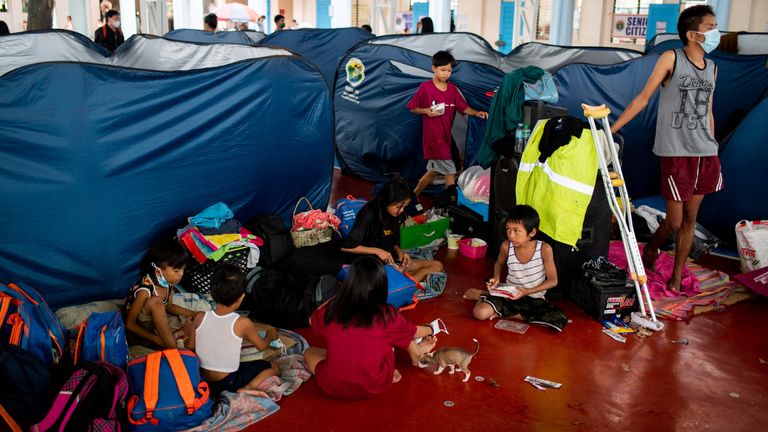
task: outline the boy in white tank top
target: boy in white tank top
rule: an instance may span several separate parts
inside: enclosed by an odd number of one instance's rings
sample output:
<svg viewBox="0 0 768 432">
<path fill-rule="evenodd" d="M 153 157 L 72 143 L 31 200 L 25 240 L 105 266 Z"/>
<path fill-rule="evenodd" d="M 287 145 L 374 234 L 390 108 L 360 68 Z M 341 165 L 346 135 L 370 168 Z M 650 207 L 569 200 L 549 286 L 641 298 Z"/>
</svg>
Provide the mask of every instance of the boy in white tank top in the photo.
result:
<svg viewBox="0 0 768 432">
<path fill-rule="evenodd" d="M 546 325 L 560 331 L 568 320 L 558 307 L 548 302 L 544 297 L 546 290 L 557 286 L 558 282 L 552 249 L 548 244 L 533 238 L 537 234 L 540 219 L 536 210 L 527 205 L 517 205 L 511 209 L 504 222 L 508 241 L 502 244 L 499 255 L 494 267 L 494 275 L 486 284 L 489 291 L 470 289 L 464 295 L 465 299 L 478 300 L 472 312 L 475 318 L 483 320 L 505 317 L 523 319 L 530 323 Z M 499 285 L 502 272 L 506 266 L 507 272 L 506 285 L 515 287 L 502 295 L 495 290 Z"/>
<path fill-rule="evenodd" d="M 259 334 L 259 330 L 250 319 L 238 315 L 235 311 L 240 307 L 245 295 L 245 283 L 244 276 L 237 267 L 222 262 L 218 267 L 211 280 L 211 295 L 217 303 L 216 309 L 197 316 L 193 322 L 196 330 L 192 334 L 190 342 L 187 346 L 195 350 L 200 360 L 202 374 L 206 379 L 213 394 L 217 395 L 223 391 L 240 392 L 261 395 L 257 390 L 260 383 L 269 377 L 279 375 L 279 368 L 264 360 L 240 363 L 241 346 L 244 338 L 260 350 L 268 349 L 270 343 L 278 338 L 277 330 L 271 327 L 263 339 Z"/>
</svg>

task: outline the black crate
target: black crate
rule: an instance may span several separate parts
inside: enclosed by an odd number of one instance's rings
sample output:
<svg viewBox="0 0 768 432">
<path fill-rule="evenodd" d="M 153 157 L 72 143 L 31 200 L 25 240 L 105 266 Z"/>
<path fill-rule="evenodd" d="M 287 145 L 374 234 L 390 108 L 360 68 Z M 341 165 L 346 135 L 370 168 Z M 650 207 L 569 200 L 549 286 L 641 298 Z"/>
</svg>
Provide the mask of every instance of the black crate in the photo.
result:
<svg viewBox="0 0 768 432">
<path fill-rule="evenodd" d="M 247 273 L 247 264 L 250 248 L 244 248 L 227 252 L 218 262 L 210 258 L 201 264 L 193 257 L 189 253 L 187 259 L 187 265 L 180 285 L 185 291 L 201 294 L 207 294 L 210 290 L 210 284 L 212 276 L 218 264 L 224 262 L 232 264 L 239 268 L 244 274 Z"/>
<path fill-rule="evenodd" d="M 638 309 L 639 304 L 636 295 L 636 291 L 633 283 L 629 279 L 624 287 L 610 288 L 600 287 L 593 284 L 591 279 L 583 275 L 574 279 L 571 285 L 570 298 L 578 305 L 589 315 L 597 320 L 604 320 L 609 319 L 617 315 L 623 317 Z"/>
</svg>

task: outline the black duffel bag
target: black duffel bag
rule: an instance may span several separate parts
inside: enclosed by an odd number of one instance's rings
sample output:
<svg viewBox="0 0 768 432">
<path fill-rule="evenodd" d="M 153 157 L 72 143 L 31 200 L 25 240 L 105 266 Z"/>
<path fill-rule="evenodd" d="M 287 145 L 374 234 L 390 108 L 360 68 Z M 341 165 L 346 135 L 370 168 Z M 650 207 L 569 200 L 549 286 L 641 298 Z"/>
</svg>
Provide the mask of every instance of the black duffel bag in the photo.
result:
<svg viewBox="0 0 768 432">
<path fill-rule="evenodd" d="M 244 303 L 243 308 L 250 311 L 250 318 L 261 323 L 268 324 L 276 327 L 290 329 L 308 326 L 308 319 L 314 310 L 334 295 L 338 286 L 335 275 L 312 276 L 296 277 L 273 269 L 257 267 L 248 273 L 246 278 L 248 295 L 248 301 Z"/>
</svg>

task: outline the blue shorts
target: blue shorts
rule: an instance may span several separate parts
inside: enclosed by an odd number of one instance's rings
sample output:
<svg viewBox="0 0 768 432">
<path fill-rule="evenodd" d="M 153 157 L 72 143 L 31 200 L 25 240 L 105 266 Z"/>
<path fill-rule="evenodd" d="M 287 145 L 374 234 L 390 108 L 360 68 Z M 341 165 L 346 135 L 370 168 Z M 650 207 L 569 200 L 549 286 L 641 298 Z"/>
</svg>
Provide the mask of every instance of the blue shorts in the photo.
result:
<svg viewBox="0 0 768 432">
<path fill-rule="evenodd" d="M 244 387 L 255 377 L 260 373 L 272 367 L 270 362 L 263 360 L 257 360 L 253 361 L 240 363 L 238 370 L 229 374 L 225 377 L 218 381 L 208 381 L 210 390 L 213 395 L 217 395 L 224 391 L 235 392 Z"/>
</svg>

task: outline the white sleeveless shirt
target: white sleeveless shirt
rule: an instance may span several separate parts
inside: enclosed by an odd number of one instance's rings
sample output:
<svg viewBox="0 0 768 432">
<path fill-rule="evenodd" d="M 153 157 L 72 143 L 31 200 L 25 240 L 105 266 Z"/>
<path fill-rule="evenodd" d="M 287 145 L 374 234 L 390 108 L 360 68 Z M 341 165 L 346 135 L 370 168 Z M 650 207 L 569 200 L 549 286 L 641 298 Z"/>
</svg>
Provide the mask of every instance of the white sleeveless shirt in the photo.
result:
<svg viewBox="0 0 768 432">
<path fill-rule="evenodd" d="M 531 259 L 525 263 L 521 263 L 516 256 L 514 248 L 510 241 L 507 261 L 508 273 L 506 282 L 518 287 L 529 288 L 533 288 L 543 283 L 546 279 L 546 274 L 541 253 L 542 245 L 542 241 L 536 241 L 535 251 Z M 536 298 L 544 298 L 546 290 L 529 295 L 529 297 Z"/>
<path fill-rule="evenodd" d="M 202 323 L 196 330 L 196 352 L 200 360 L 200 367 L 209 371 L 226 372 L 234 372 L 238 370 L 240 362 L 240 355 L 242 344 L 242 338 L 237 336 L 234 332 L 234 325 L 239 316 L 235 311 L 221 317 L 212 310 L 205 313 Z"/>
</svg>

